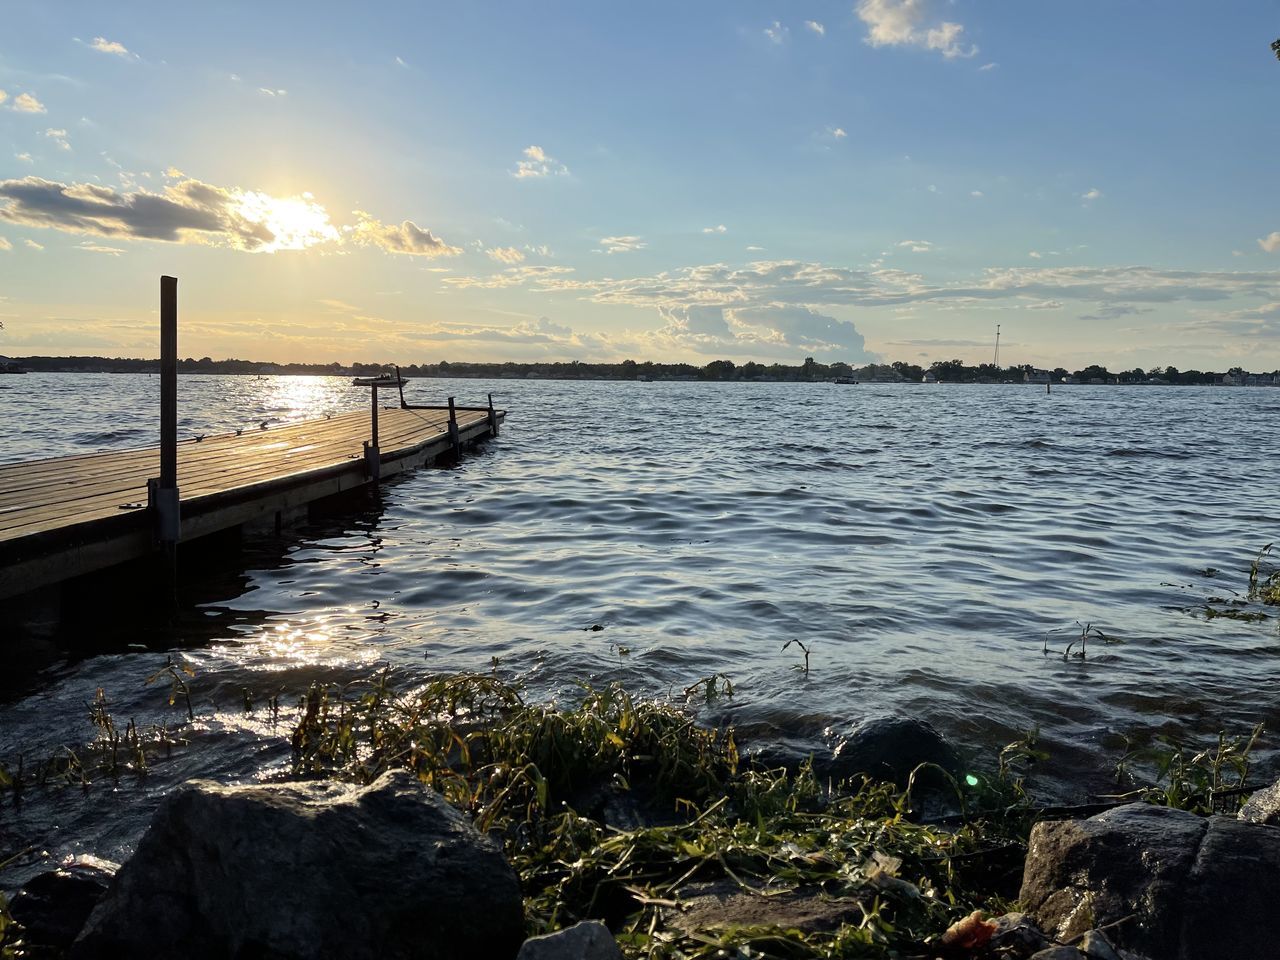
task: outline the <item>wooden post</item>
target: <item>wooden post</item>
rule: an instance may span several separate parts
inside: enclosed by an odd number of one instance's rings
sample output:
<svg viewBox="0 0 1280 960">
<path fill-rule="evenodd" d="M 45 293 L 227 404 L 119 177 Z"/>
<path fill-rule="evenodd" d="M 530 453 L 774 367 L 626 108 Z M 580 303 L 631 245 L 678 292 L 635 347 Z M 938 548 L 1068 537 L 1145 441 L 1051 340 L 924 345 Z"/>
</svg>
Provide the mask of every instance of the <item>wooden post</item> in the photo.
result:
<svg viewBox="0 0 1280 960">
<path fill-rule="evenodd" d="M 176 602 L 177 546 L 180 536 L 180 498 L 177 477 L 177 278 L 162 275 L 160 288 L 161 406 L 161 466 L 159 482 L 148 484 L 157 537 L 161 550 L 165 593 L 170 600 Z"/>
<path fill-rule="evenodd" d="M 499 427 L 493 401 L 493 393 L 488 393 L 488 419 L 490 431 L 490 435 L 494 437 L 498 436 L 499 432 Z"/>
<path fill-rule="evenodd" d="M 455 398 L 451 396 L 448 398 L 449 416 L 448 431 L 453 453 L 456 459 L 460 454 L 460 443 L 455 404 Z"/>
</svg>

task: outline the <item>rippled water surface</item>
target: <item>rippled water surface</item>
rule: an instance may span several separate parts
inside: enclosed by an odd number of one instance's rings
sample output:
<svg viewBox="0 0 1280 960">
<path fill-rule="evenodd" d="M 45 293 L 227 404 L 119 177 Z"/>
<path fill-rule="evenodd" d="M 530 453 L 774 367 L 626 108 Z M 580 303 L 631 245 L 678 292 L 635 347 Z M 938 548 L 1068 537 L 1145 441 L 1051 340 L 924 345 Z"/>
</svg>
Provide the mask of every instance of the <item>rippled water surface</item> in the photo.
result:
<svg viewBox="0 0 1280 960">
<path fill-rule="evenodd" d="M 1128 735 L 1208 736 L 1263 720 L 1280 732 L 1275 680 L 1280 643 L 1276 622 L 1204 617 L 1205 600 L 1245 591 L 1250 561 L 1280 530 L 1275 494 L 1280 390 L 1064 387 L 1047 397 L 1038 387 L 421 380 L 410 388 L 418 397 L 476 402 L 491 390 L 510 412 L 502 437 L 470 453 L 457 468 L 424 470 L 390 483 L 368 509 L 310 524 L 284 539 L 249 539 L 235 569 L 216 569 L 187 590 L 193 603 L 173 635 L 138 629 L 149 650 L 129 650 L 129 618 L 100 626 L 114 653 L 74 657 L 13 683 L 0 711 L 0 758 L 89 732 L 83 704 L 102 686 L 122 716 L 175 719 L 162 690 L 142 683 L 172 645 L 195 667 L 193 744 L 157 769 L 146 783 L 0 809 L 0 836 L 38 843 L 50 851 L 125 855 L 155 794 L 191 775 L 243 780 L 280 766 L 288 752 L 261 717 L 242 713 L 245 689 L 260 703 L 277 691 L 366 677 L 388 664 L 413 674 L 496 667 L 546 696 L 612 678 L 660 694 L 720 671 L 733 679 L 737 695 L 716 709 L 756 736 L 810 749 L 858 718 L 893 711 L 922 717 L 982 755 L 1038 724 L 1051 758 L 1037 781 L 1044 794 L 1071 798 L 1103 788 Z M 1 461 L 152 443 L 159 380 L 143 376 L 33 375 L 0 379 Z M 180 384 L 184 435 L 304 418 L 363 405 L 367 396 L 341 379 L 184 377 Z M 1093 642 L 1083 663 L 1060 654 L 1089 622 L 1115 642 Z M 797 670 L 800 659 L 792 637 L 810 646 L 810 674 Z"/>
</svg>

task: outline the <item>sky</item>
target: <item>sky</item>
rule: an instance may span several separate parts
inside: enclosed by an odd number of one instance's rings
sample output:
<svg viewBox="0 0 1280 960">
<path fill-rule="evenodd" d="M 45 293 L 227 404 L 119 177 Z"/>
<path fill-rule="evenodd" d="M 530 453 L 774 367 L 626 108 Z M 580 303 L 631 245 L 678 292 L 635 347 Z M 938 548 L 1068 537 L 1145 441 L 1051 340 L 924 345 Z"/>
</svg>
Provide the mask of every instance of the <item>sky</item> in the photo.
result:
<svg viewBox="0 0 1280 960">
<path fill-rule="evenodd" d="M 179 276 L 181 355 L 305 362 L 492 360 L 848 362 L 991 360 L 997 324 L 1003 364 L 1268 370 L 1280 367 L 1280 65 L 1268 47 L 1280 33 L 1280 8 L 1272 1 L 1134 3 L 1003 0 L 789 0 L 681 3 L 234 3 L 200 5 L 13 0 L 0 35 L 0 355 L 157 356 L 158 276 Z"/>
</svg>

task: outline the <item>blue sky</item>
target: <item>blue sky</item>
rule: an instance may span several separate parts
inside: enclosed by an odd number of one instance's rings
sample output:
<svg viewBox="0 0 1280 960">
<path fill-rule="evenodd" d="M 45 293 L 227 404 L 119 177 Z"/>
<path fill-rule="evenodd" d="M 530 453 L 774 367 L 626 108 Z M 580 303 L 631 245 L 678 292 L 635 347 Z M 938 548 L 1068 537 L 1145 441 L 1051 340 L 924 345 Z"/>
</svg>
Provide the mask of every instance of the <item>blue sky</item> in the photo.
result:
<svg viewBox="0 0 1280 960">
<path fill-rule="evenodd" d="M 183 354 L 286 360 L 583 359 L 885 360 L 986 359 L 997 322 L 1007 362 L 1272 369 L 1280 365 L 1280 210 L 1276 195 L 1280 67 L 1267 47 L 1280 31 L 1273 2 L 1146 4 L 880 0 L 778 3 L 618 4 L 221 4 L 192 13 L 163 4 L 31 3 L 7 16 L 0 59 L 0 353 L 156 355 L 156 276 L 181 277 Z"/>
</svg>

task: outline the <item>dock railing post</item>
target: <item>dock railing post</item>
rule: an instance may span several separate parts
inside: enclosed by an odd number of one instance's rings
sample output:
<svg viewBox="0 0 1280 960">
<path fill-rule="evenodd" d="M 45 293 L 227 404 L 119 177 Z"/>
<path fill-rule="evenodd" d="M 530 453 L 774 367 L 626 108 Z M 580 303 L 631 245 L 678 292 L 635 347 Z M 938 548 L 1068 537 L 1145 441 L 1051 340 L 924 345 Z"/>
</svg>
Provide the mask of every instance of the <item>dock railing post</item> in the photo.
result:
<svg viewBox="0 0 1280 960">
<path fill-rule="evenodd" d="M 491 437 L 497 437 L 499 433 L 499 427 L 496 415 L 496 412 L 493 401 L 493 393 L 488 393 L 488 420 Z"/>
<path fill-rule="evenodd" d="M 449 416 L 448 431 L 451 445 L 453 453 L 456 459 L 460 454 L 460 442 L 456 411 L 455 406 L 455 398 L 451 395 L 448 399 Z"/>
<path fill-rule="evenodd" d="M 161 450 L 159 479 L 148 486 L 158 541 L 161 549 L 166 591 L 170 598 L 176 599 L 176 581 L 177 545 L 180 538 L 180 500 L 177 472 L 177 277 L 162 276 L 160 290 L 161 404 Z"/>
</svg>

